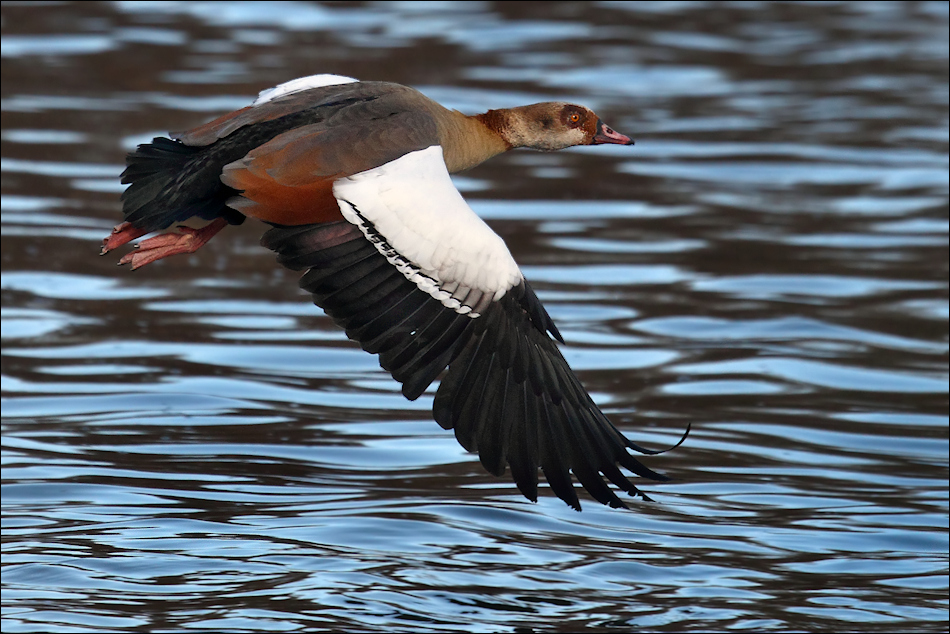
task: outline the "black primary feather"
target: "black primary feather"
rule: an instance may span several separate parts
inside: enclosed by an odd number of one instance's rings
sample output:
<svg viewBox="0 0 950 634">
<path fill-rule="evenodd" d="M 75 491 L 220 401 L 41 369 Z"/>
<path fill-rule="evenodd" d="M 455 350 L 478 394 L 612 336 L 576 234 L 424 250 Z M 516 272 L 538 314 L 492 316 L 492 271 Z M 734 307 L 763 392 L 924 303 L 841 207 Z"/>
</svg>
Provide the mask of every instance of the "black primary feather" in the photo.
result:
<svg viewBox="0 0 950 634">
<path fill-rule="evenodd" d="M 622 473 L 617 464 L 638 475 L 655 480 L 669 479 L 645 467 L 627 449 L 649 453 L 625 438 L 594 403 L 561 354 L 554 340 L 562 341 L 560 333 L 526 281 L 513 288 L 475 318 L 457 313 L 420 289 L 393 266 L 354 224 L 340 222 L 270 229 L 261 244 L 277 252 L 279 262 L 295 270 L 307 270 L 299 283 L 338 325 L 367 351 L 379 355 L 380 365 L 402 384 L 405 397 L 415 400 L 446 368 L 433 403 L 433 417 L 444 429 L 454 429 L 458 440 L 465 449 L 477 452 L 487 471 L 500 476 L 509 466 L 514 481 L 525 497 L 536 501 L 539 467 L 557 496 L 574 509 L 581 510 L 570 472 L 597 501 L 615 507 L 627 507 L 606 483 L 605 478 L 630 495 L 646 497 Z"/>
</svg>

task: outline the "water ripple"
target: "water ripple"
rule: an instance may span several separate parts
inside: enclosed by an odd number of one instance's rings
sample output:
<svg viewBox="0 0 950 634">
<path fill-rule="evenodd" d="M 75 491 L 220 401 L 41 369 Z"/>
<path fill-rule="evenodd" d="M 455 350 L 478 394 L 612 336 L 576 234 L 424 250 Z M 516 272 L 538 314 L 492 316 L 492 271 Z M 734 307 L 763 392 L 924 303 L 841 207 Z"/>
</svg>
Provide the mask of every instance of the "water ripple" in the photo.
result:
<svg viewBox="0 0 950 634">
<path fill-rule="evenodd" d="M 730 4 L 678 3 L 116 3 L 3 4 L 2 368 L 3 631 L 719 631 L 947 631 L 948 166 L 947 3 Z M 565 507 L 542 483 L 537 504 L 526 501 L 508 479 L 492 476 L 430 417 L 434 389 L 410 403 L 376 361 L 352 344 L 257 244 L 264 228 L 253 220 L 232 228 L 197 253 L 130 273 L 98 254 L 100 240 L 118 220 L 124 153 L 168 129 L 185 129 L 248 103 L 261 88 L 315 71 L 399 81 L 465 113 L 549 99 L 586 103 L 638 144 L 503 155 L 455 180 L 477 211 L 502 235 L 565 336 L 564 356 L 621 431 L 645 447 L 669 447 L 691 423 L 691 435 L 677 450 L 643 460 L 674 480 L 637 483 L 654 501 L 632 500 L 629 513 L 603 507 L 584 497 L 582 514 Z"/>
</svg>

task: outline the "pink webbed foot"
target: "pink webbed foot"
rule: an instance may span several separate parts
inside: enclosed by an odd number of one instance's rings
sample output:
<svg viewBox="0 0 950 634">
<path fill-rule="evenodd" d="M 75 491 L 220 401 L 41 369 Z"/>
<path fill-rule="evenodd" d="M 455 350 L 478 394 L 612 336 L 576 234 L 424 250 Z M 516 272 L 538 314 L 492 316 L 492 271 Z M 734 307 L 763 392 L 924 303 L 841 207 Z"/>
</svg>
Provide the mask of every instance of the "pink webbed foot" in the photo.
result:
<svg viewBox="0 0 950 634">
<path fill-rule="evenodd" d="M 136 246 L 136 250 L 123 256 L 118 265 L 131 264 L 133 270 L 160 259 L 173 255 L 188 253 L 193 253 L 203 246 L 216 234 L 228 224 L 224 218 L 218 218 L 208 225 L 200 229 L 195 229 L 183 226 L 177 228 L 180 233 L 166 233 L 143 241 Z"/>
<path fill-rule="evenodd" d="M 112 250 L 148 233 L 147 231 L 137 229 L 128 222 L 123 222 L 113 228 L 112 233 L 107 237 L 102 240 L 102 247 L 99 255 L 104 255 Z"/>
</svg>

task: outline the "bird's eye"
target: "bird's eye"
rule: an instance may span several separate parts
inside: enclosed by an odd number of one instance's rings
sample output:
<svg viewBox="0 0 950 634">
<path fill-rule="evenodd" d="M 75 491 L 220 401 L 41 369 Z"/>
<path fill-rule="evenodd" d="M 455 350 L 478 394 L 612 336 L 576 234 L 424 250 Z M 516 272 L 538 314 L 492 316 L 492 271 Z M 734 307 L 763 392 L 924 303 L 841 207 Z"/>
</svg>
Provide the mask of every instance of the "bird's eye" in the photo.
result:
<svg viewBox="0 0 950 634">
<path fill-rule="evenodd" d="M 579 114 L 575 112 L 570 115 L 569 119 L 571 123 L 577 123 L 579 122 L 581 118 Z"/>
</svg>

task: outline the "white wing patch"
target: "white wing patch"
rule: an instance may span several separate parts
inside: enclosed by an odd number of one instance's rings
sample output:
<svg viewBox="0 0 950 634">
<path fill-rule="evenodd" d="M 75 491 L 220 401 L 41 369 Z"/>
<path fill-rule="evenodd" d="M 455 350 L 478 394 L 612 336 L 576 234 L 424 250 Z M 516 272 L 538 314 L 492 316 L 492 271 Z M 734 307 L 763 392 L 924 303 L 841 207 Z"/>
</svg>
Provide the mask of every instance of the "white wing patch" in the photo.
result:
<svg viewBox="0 0 950 634">
<path fill-rule="evenodd" d="M 257 106 L 273 100 L 284 95 L 320 87 L 357 82 L 358 80 L 350 77 L 328 74 L 319 74 L 299 78 L 283 83 L 275 87 L 261 91 L 257 99 L 253 102 L 252 106 Z"/>
<path fill-rule="evenodd" d="M 358 227 L 388 261 L 419 288 L 458 313 L 476 317 L 494 300 L 499 299 L 522 280 L 523 276 L 503 241 L 469 207 L 451 181 L 444 162 L 441 147 L 436 145 L 403 156 L 382 166 L 334 181 L 333 190 L 345 219 Z"/>
</svg>

